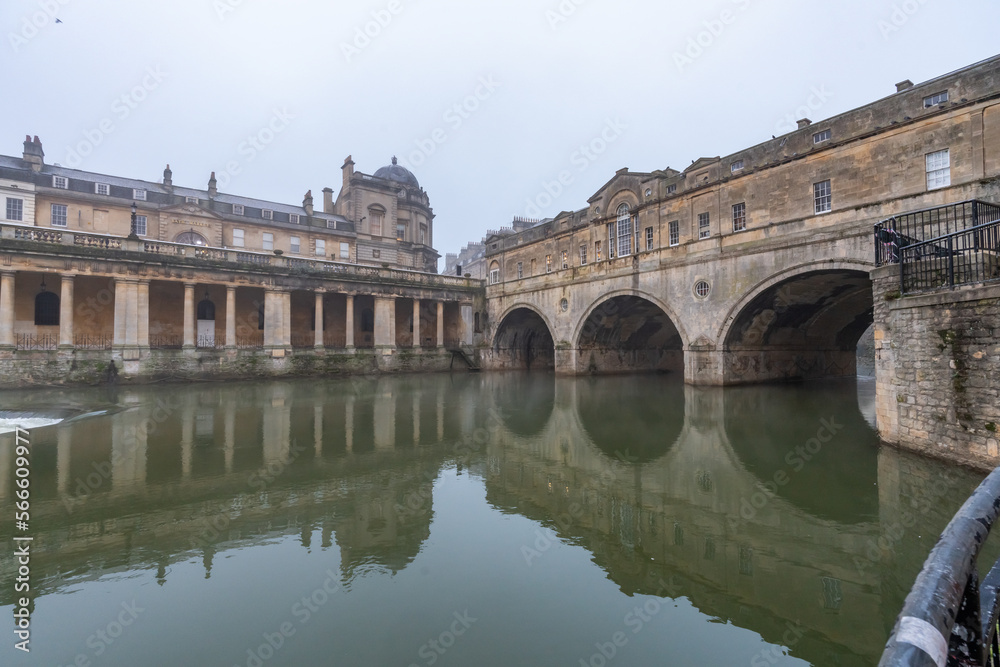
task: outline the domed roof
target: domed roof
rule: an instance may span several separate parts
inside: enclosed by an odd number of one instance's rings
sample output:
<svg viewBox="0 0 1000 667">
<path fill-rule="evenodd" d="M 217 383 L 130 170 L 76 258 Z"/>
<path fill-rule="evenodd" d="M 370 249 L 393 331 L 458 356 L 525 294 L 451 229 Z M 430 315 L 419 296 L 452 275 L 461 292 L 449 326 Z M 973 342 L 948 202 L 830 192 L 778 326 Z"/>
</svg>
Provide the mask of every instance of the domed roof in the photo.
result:
<svg viewBox="0 0 1000 667">
<path fill-rule="evenodd" d="M 419 184 L 415 176 L 409 170 L 402 166 L 398 165 L 395 155 L 392 159 L 392 164 L 383 167 L 377 170 L 373 175 L 374 177 L 397 182 L 414 187 L 419 188 Z"/>
</svg>

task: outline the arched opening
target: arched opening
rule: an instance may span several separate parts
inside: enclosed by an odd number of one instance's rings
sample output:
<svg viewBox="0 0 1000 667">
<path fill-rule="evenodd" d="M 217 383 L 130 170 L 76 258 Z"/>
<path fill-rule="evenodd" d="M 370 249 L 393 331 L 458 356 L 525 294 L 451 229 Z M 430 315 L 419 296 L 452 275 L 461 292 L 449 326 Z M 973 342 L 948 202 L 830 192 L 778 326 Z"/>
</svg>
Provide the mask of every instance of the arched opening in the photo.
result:
<svg viewBox="0 0 1000 667">
<path fill-rule="evenodd" d="M 197 309 L 197 320 L 210 320 L 214 321 L 216 319 L 215 314 L 215 305 L 210 299 L 206 298 L 199 302 Z"/>
<path fill-rule="evenodd" d="M 846 269 L 808 271 L 772 285 L 748 302 L 736 316 L 725 338 L 725 383 L 732 384 L 856 375 L 857 371 L 857 351 L 859 341 L 873 322 L 873 304 L 872 285 L 868 272 Z"/>
<path fill-rule="evenodd" d="M 647 299 L 630 295 L 620 295 L 604 301 L 593 310 L 583 324 L 578 343 L 580 370 L 592 373 L 683 372 L 683 347 L 681 335 L 669 316 L 658 306 Z"/>
<path fill-rule="evenodd" d="M 208 244 L 207 239 L 196 232 L 192 231 L 179 233 L 174 239 L 174 243 L 201 246 L 207 246 Z"/>
<path fill-rule="evenodd" d="M 210 348 L 215 346 L 215 306 L 206 292 L 206 297 L 198 303 L 196 311 L 197 315 L 197 346 Z"/>
<path fill-rule="evenodd" d="M 508 314 L 499 325 L 494 339 L 493 350 L 494 359 L 498 368 L 519 369 L 555 369 L 555 354 L 554 339 L 545 322 L 539 314 L 527 308 L 517 308 Z"/>
<path fill-rule="evenodd" d="M 34 324 L 37 326 L 58 326 L 60 323 L 60 299 L 58 295 L 52 292 L 47 291 L 43 291 L 36 294 L 34 305 Z"/>
</svg>

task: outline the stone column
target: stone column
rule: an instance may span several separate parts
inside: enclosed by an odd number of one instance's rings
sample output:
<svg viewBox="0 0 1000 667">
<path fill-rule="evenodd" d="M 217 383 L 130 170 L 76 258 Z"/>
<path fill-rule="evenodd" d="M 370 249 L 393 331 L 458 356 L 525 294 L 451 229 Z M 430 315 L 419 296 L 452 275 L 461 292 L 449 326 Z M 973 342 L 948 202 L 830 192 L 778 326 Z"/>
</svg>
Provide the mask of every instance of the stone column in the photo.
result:
<svg viewBox="0 0 1000 667">
<path fill-rule="evenodd" d="M 74 346 L 74 275 L 62 275 L 61 285 L 60 302 L 60 311 L 59 346 L 63 348 L 69 348 Z"/>
<path fill-rule="evenodd" d="M 374 340 L 376 348 L 395 348 L 396 344 L 395 327 L 395 297 L 375 297 L 374 330 Z"/>
<path fill-rule="evenodd" d="M 314 335 L 314 348 L 319 349 L 324 348 L 324 294 L 321 290 L 315 294 Z"/>
<path fill-rule="evenodd" d="M 184 283 L 183 330 L 183 348 L 187 349 L 191 349 L 195 348 L 196 342 L 195 304 L 194 300 L 195 288 L 195 284 L 191 283 Z"/>
<path fill-rule="evenodd" d="M 418 349 L 421 347 L 420 320 L 420 307 L 421 303 L 419 298 L 415 298 L 413 301 L 413 323 L 412 327 L 413 331 L 413 345 L 414 349 Z"/>
<path fill-rule="evenodd" d="M 283 314 L 283 307 L 281 293 L 273 290 L 265 290 L 265 315 L 264 344 L 265 348 L 271 348 L 280 347 L 282 343 L 283 329 L 283 323 L 280 321 Z"/>
<path fill-rule="evenodd" d="M 127 286 L 124 280 L 119 279 L 115 279 L 114 330 L 114 335 L 113 344 L 115 348 L 123 347 L 126 343 L 126 326 L 128 309 L 127 296 Z"/>
<path fill-rule="evenodd" d="M 227 286 L 226 297 L 226 347 L 230 349 L 235 349 L 236 345 L 236 286 Z"/>
<path fill-rule="evenodd" d="M 444 348 L 444 302 L 439 301 L 437 304 L 437 321 L 436 344 L 438 348 Z"/>
<path fill-rule="evenodd" d="M 14 271 L 4 271 L 0 276 L 0 347 L 13 347 L 15 343 L 14 329 L 15 275 Z"/>
<path fill-rule="evenodd" d="M 473 308 L 472 304 L 460 304 L 461 326 L 461 330 L 460 341 L 462 345 L 470 347 L 473 343 L 474 328 L 473 319 Z"/>
<path fill-rule="evenodd" d="M 281 345 L 285 347 L 290 347 L 291 343 L 291 292 L 283 290 L 281 303 L 282 311 L 282 336 Z"/>
<path fill-rule="evenodd" d="M 125 329 L 125 344 L 129 347 L 136 347 L 138 344 L 138 282 L 130 281 L 125 282 L 126 304 Z"/>
<path fill-rule="evenodd" d="M 149 280 L 142 280 L 137 283 L 137 330 L 138 328 L 137 343 L 140 348 L 149 348 Z"/>
<path fill-rule="evenodd" d="M 346 331 L 346 348 L 350 350 L 355 348 L 354 339 L 355 328 L 354 319 L 354 297 L 351 295 L 346 295 L 346 302 L 345 323 Z"/>
</svg>

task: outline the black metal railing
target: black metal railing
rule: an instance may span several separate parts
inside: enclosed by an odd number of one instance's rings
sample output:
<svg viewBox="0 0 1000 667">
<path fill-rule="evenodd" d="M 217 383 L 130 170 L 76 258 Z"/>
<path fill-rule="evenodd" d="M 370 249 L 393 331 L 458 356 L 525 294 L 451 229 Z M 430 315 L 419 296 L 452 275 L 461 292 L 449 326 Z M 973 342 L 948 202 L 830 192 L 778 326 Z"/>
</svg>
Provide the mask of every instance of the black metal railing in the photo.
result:
<svg viewBox="0 0 1000 667">
<path fill-rule="evenodd" d="M 112 349 L 113 337 L 109 335 L 99 335 L 79 334 L 74 336 L 74 348 L 82 350 L 107 350 Z"/>
<path fill-rule="evenodd" d="M 988 666 L 1000 665 L 1000 646 L 998 642 L 998 606 L 997 591 L 1000 584 L 1000 561 L 994 564 L 980 586 L 977 560 L 981 549 L 1000 510 L 1000 468 L 996 468 L 983 482 L 951 520 L 931 552 L 906 599 L 879 663 L 879 667 Z"/>
<path fill-rule="evenodd" d="M 889 218 L 875 226 L 875 265 L 900 264 L 901 291 L 905 293 L 986 281 L 1000 278 L 1000 206 L 986 202 L 973 200 L 917 211 Z"/>
<path fill-rule="evenodd" d="M 149 335 L 149 346 L 153 349 L 181 349 L 183 344 L 183 340 L 181 336 L 169 335 Z"/>
<path fill-rule="evenodd" d="M 59 342 L 58 335 L 46 334 L 39 335 L 33 334 L 16 334 L 15 339 L 15 349 L 22 350 L 54 350 L 58 348 Z"/>
<path fill-rule="evenodd" d="M 244 334 L 236 336 L 236 349 L 262 349 L 264 346 L 264 337 L 262 332 L 258 334 Z"/>
</svg>

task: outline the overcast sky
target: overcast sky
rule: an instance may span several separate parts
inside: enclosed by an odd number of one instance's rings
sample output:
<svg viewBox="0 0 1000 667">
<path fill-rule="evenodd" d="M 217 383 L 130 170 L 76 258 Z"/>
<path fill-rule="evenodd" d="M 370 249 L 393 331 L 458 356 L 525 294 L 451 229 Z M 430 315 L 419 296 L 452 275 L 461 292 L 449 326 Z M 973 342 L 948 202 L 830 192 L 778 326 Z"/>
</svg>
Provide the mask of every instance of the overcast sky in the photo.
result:
<svg viewBox="0 0 1000 667">
<path fill-rule="evenodd" d="M 0 18 L 5 32 L 1 154 L 20 155 L 25 133 L 41 137 L 48 162 L 96 172 L 159 181 L 168 162 L 176 185 L 204 188 L 213 169 L 224 192 L 299 205 L 306 190 L 340 189 L 343 159 L 352 154 L 358 170 L 370 174 L 397 155 L 426 188 L 435 211 L 435 247 L 443 255 L 511 221 L 512 216 L 547 217 L 584 207 L 587 199 L 622 166 L 635 171 L 685 167 L 700 156 L 726 155 L 788 131 L 805 112 L 814 122 L 889 95 L 903 78 L 918 83 L 999 53 L 1000 4 L 995 0 L 719 0 L 712 2 L 576 0 L 370 0 L 347 2 L 248 0 L 2 0 Z"/>
</svg>

